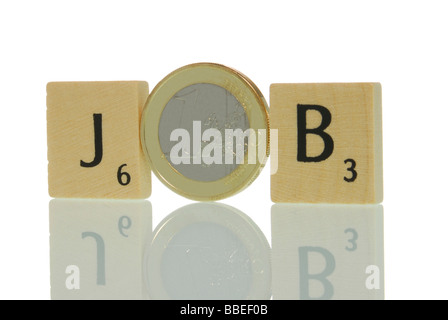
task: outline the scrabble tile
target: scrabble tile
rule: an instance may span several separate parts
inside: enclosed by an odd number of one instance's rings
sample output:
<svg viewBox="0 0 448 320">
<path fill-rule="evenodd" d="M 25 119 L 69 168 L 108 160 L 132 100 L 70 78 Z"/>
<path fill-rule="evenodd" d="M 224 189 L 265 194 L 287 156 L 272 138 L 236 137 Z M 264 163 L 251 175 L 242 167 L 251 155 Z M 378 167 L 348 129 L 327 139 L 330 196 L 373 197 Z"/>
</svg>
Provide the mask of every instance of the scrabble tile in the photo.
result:
<svg viewBox="0 0 448 320">
<path fill-rule="evenodd" d="M 272 84 L 270 90 L 271 129 L 277 130 L 278 143 L 273 142 L 270 156 L 277 161 L 271 160 L 271 197 L 273 202 L 301 203 L 373 204 L 382 202 L 383 195 L 382 164 L 381 85 L 377 83 L 329 83 L 327 84 Z"/>
<path fill-rule="evenodd" d="M 272 254 L 273 298 L 278 299 L 308 300 L 313 299 L 366 299 L 371 300 L 384 299 L 384 256 L 383 233 L 383 207 L 379 205 L 321 205 L 299 204 L 274 204 L 271 209 L 272 235 Z"/>
<path fill-rule="evenodd" d="M 140 119 L 143 107 L 148 95 L 148 83 L 139 81 L 119 81 L 115 82 L 48 82 L 47 90 L 48 167 L 49 187 L 50 196 L 57 198 L 101 198 L 124 199 L 141 199 L 149 197 L 151 190 L 150 171 L 148 163 L 143 154 L 140 142 Z"/>
<path fill-rule="evenodd" d="M 151 205 L 148 201 L 138 200 L 77 200 L 55 199 L 50 202 L 50 262 L 51 296 L 53 300 L 116 299 L 148 299 L 143 273 L 143 259 L 146 246 L 152 235 L 152 212 Z"/>
</svg>

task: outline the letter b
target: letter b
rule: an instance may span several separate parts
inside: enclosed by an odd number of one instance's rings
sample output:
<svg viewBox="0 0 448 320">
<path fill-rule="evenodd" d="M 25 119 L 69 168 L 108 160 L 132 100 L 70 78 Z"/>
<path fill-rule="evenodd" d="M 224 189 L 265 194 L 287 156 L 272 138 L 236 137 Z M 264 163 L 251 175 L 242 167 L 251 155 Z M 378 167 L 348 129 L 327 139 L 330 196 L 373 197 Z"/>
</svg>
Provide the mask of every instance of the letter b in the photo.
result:
<svg viewBox="0 0 448 320">
<path fill-rule="evenodd" d="M 334 142 L 331 136 L 324 131 L 331 123 L 331 113 L 327 108 L 317 105 L 305 105 L 297 104 L 297 140 L 298 144 L 297 159 L 298 162 L 320 162 L 325 160 L 331 156 L 334 148 Z M 324 150 L 320 155 L 312 157 L 307 157 L 307 134 L 313 134 L 321 137 L 324 143 Z M 321 114 L 322 118 L 321 124 L 316 128 L 308 129 L 306 121 L 306 114 L 308 110 L 315 110 Z"/>
<path fill-rule="evenodd" d="M 299 270 L 300 290 L 300 298 L 303 300 L 316 300 L 314 299 L 328 300 L 332 298 L 334 293 L 334 289 L 332 283 L 326 278 L 334 272 L 336 265 L 334 257 L 329 251 L 323 248 L 319 247 L 299 247 L 299 264 L 300 272 Z M 320 254 L 325 260 L 325 268 L 321 273 L 317 274 L 309 274 L 309 253 L 313 253 Z M 310 280 L 314 280 L 320 282 L 323 287 L 324 291 L 321 297 L 315 298 L 310 296 Z"/>
</svg>

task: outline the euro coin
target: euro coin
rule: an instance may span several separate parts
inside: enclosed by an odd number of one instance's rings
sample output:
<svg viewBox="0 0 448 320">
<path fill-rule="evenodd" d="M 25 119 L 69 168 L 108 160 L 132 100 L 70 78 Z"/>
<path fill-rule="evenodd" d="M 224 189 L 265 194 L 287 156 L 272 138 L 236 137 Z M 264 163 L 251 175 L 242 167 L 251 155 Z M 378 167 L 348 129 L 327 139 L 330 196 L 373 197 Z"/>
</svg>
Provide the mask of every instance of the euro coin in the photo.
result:
<svg viewBox="0 0 448 320">
<path fill-rule="evenodd" d="M 269 131 L 268 106 L 262 94 L 252 81 L 239 72 L 222 65 L 210 63 L 198 63 L 183 67 L 169 74 L 157 85 L 148 97 L 142 117 L 141 132 L 142 146 L 154 173 L 165 185 L 180 195 L 194 200 L 211 201 L 222 199 L 238 193 L 252 183 L 266 163 L 269 153 Z"/>
</svg>

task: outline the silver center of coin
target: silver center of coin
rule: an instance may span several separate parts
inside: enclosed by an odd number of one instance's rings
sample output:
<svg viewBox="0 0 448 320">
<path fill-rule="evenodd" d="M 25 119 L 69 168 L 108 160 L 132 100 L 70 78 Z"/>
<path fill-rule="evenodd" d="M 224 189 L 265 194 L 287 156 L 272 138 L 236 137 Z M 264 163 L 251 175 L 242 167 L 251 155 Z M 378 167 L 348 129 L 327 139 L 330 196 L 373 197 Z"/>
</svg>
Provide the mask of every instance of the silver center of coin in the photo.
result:
<svg viewBox="0 0 448 320">
<path fill-rule="evenodd" d="M 241 153 L 247 154 L 247 137 L 240 139 L 237 134 L 229 138 L 229 132 L 246 131 L 249 127 L 249 121 L 246 113 L 240 102 L 227 90 L 217 85 L 205 83 L 197 83 L 189 86 L 177 92 L 166 105 L 162 113 L 159 125 L 159 142 L 163 153 L 172 166 L 181 174 L 190 179 L 207 182 L 218 180 L 232 173 L 241 163 Z"/>
</svg>

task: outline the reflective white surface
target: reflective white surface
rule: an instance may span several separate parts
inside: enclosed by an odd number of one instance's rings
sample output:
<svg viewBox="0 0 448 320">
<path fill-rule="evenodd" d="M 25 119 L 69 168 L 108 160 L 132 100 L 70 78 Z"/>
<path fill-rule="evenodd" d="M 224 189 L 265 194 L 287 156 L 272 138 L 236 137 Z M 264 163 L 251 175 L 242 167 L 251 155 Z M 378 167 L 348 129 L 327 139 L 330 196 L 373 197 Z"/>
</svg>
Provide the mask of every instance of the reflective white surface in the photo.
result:
<svg viewBox="0 0 448 320">
<path fill-rule="evenodd" d="M 260 300 L 273 299 L 384 299 L 383 207 L 379 206 L 277 205 L 272 206 L 272 249 L 264 234 L 249 216 L 234 207 L 218 203 L 196 203 L 181 207 L 167 216 L 152 230 L 152 205 L 146 201 L 66 200 L 59 199 L 50 201 L 50 241 L 51 299 L 126 299 L 241 300 L 256 299 Z"/>
<path fill-rule="evenodd" d="M 442 1 L 360 1 L 356 0 L 326 1 L 244 1 L 230 0 L 225 2 L 197 1 L 130 1 L 126 2 L 27 0 L 21 1 L 3 1 L 0 6 L 1 51 L 0 56 L 1 112 L 0 139 L 1 143 L 0 272 L 0 299 L 49 299 L 50 295 L 48 203 L 50 199 L 47 190 L 46 83 L 52 81 L 147 80 L 151 89 L 169 72 L 189 63 L 207 61 L 221 63 L 238 69 L 254 81 L 268 100 L 270 83 L 380 81 L 383 87 L 385 284 L 386 299 L 448 299 L 448 279 L 445 275 L 448 264 L 446 249 L 448 243 L 446 198 L 448 175 L 446 142 L 447 136 L 446 77 L 448 73 L 446 37 L 446 4 Z M 267 167 L 252 185 L 240 194 L 223 201 L 248 215 L 271 241 L 270 173 Z M 153 177 L 153 192 L 150 199 L 153 209 L 153 226 L 157 226 L 168 214 L 192 202 L 174 194 Z M 95 241 L 86 237 L 85 244 Z"/>
</svg>

